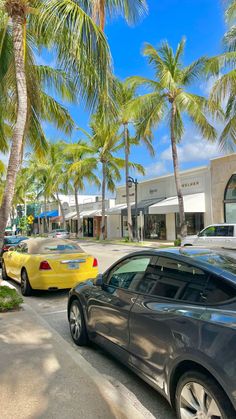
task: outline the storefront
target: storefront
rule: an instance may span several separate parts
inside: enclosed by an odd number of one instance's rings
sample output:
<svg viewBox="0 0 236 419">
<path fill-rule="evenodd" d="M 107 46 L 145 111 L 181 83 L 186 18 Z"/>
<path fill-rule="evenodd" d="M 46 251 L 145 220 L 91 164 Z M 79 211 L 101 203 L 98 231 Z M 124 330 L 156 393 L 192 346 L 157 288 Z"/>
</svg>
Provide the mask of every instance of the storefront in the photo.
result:
<svg viewBox="0 0 236 419">
<path fill-rule="evenodd" d="M 166 215 L 162 214 L 155 215 L 148 214 L 144 216 L 144 238 L 146 239 L 153 240 L 157 239 L 158 240 L 166 240 Z"/>
<path fill-rule="evenodd" d="M 233 174 L 230 179 L 226 187 L 225 191 L 224 202 L 224 206 L 225 222 L 228 223 L 236 223 L 236 174 Z"/>
<path fill-rule="evenodd" d="M 218 223 L 229 222 L 236 223 L 236 154 L 231 154 L 226 156 L 217 158 L 210 161 L 209 165 L 184 171 L 180 173 L 182 190 L 184 201 L 184 207 L 188 234 L 193 235 L 199 232 L 206 226 L 213 223 Z M 180 230 L 178 197 L 177 197 L 174 174 L 171 174 L 144 181 L 138 183 L 138 211 L 137 217 L 139 236 L 151 240 L 166 240 L 173 241 L 178 235 Z M 128 232 L 127 219 L 126 192 L 125 186 L 117 187 L 116 200 L 115 205 L 108 214 L 108 238 L 115 238 L 127 236 Z M 130 195 L 133 229 L 136 222 L 134 196 L 134 187 L 129 190 Z"/>
</svg>

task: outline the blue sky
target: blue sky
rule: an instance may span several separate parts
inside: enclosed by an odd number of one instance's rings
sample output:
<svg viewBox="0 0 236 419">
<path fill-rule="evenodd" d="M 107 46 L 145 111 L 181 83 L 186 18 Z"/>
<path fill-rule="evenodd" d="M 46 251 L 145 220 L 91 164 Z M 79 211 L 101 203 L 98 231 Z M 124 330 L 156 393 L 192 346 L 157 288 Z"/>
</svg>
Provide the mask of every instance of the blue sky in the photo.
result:
<svg viewBox="0 0 236 419">
<path fill-rule="evenodd" d="M 182 36 L 187 38 L 185 60 L 185 65 L 204 55 L 215 55 L 222 51 L 222 38 L 225 30 L 222 0 L 147 0 L 149 5 L 149 15 L 135 27 L 128 26 L 123 19 L 119 18 L 107 23 L 106 32 L 112 54 L 115 74 L 122 79 L 134 75 L 152 77 L 152 73 L 141 53 L 143 45 L 147 42 L 156 46 L 163 40 L 167 40 L 175 49 Z M 164 124 L 154 133 L 154 145 L 156 152 L 156 156 L 151 158 L 144 146 L 134 148 L 131 152 L 131 160 L 142 163 L 146 170 L 146 177 L 152 177 L 172 172 L 172 165 L 168 127 Z M 193 128 L 187 120 L 185 134 L 182 142 L 179 147 L 181 170 L 207 164 L 210 158 L 216 157 L 220 153 L 216 144 L 207 143 Z M 86 129 L 89 117 L 88 112 L 79 106 L 71 106 L 70 111 L 77 124 Z M 50 126 L 46 126 L 47 137 L 53 141 L 58 138 L 66 138 Z M 207 94 L 211 81 L 193 87 L 193 90 L 201 94 Z M 68 141 L 74 141 L 80 136 L 75 132 L 72 140 L 68 138 Z M 94 193 L 95 189 L 90 186 L 85 192 Z"/>
</svg>

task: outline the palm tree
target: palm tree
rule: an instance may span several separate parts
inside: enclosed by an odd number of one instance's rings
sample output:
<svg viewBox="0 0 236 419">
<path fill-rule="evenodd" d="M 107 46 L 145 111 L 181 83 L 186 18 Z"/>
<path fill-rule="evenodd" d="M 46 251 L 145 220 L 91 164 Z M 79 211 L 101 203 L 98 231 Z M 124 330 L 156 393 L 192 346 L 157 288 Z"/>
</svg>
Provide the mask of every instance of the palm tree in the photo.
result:
<svg viewBox="0 0 236 419">
<path fill-rule="evenodd" d="M 6 184 L 0 211 L 0 242 L 3 241 L 4 232 L 13 197 L 16 177 L 21 162 L 23 140 L 25 133 L 27 118 L 28 97 L 26 71 L 26 36 L 28 27 L 31 36 L 37 44 L 48 48 L 54 45 L 61 68 L 72 71 L 76 76 L 76 83 L 80 88 L 80 93 L 90 106 L 94 105 L 100 94 L 107 84 L 107 78 L 110 68 L 108 48 L 104 37 L 88 15 L 79 7 L 78 3 L 70 0 L 34 0 L 30 2 L 26 0 L 5 0 L 4 5 L 7 16 L 5 21 L 11 23 L 12 29 L 12 45 L 17 93 L 17 115 L 13 130 L 11 148 L 6 179 Z M 5 42 L 1 38 L 0 44 L 2 48 Z"/>
<path fill-rule="evenodd" d="M 81 2 L 84 6 L 86 10 L 90 12 L 94 21 L 99 25 L 102 31 L 104 31 L 106 18 L 107 13 L 109 17 L 120 15 L 124 16 L 127 22 L 131 24 L 135 24 L 141 17 L 147 13 L 148 9 L 147 5 L 146 0 L 93 0 L 89 2 L 81 0 Z"/>
<path fill-rule="evenodd" d="M 226 11 L 226 20 L 229 26 L 229 30 L 225 35 L 224 40 L 226 51 L 222 54 L 211 58 L 207 61 L 206 68 L 206 72 L 210 75 L 216 76 L 217 79 L 213 86 L 210 96 L 210 103 L 223 103 L 225 108 L 225 125 L 219 139 L 219 143 L 221 147 L 232 152 L 235 148 L 236 140 L 236 66 L 235 68 L 236 60 L 236 28 L 235 24 L 236 20 L 236 1 L 234 0 L 230 2 L 230 3 Z"/>
<path fill-rule="evenodd" d="M 148 57 L 148 61 L 154 70 L 155 74 L 155 80 L 137 76 L 130 79 L 130 86 L 145 86 L 151 91 L 138 97 L 131 102 L 131 107 L 139 121 L 136 126 L 139 138 L 152 138 L 152 129 L 160 124 L 164 117 L 168 117 L 170 131 L 172 154 L 176 187 L 179 205 L 180 224 L 181 238 L 187 234 L 187 229 L 184 210 L 184 206 L 179 167 L 177 144 L 180 142 L 184 132 L 184 125 L 182 117 L 183 113 L 187 114 L 194 124 L 206 139 L 213 140 L 216 138 L 216 131 L 206 118 L 205 112 L 208 108 L 208 102 L 206 98 L 188 92 L 188 86 L 195 80 L 197 80 L 202 70 L 204 59 L 199 59 L 187 66 L 183 66 L 182 61 L 185 45 L 185 39 L 178 44 L 176 54 L 166 41 L 161 44 L 160 48 L 156 49 L 151 44 L 146 44 L 144 51 L 144 55 Z"/>
<path fill-rule="evenodd" d="M 130 102 L 135 99 L 135 86 L 130 86 L 129 83 L 116 80 L 116 101 L 118 109 L 118 120 L 122 128 L 123 142 L 124 147 L 125 151 L 125 167 L 126 189 L 127 216 L 129 240 L 133 240 L 132 218 L 130 201 L 129 192 L 128 180 L 129 176 L 129 167 L 130 147 L 133 145 L 140 145 L 140 139 L 134 135 L 133 137 L 130 136 L 130 132 L 129 125 L 132 124 L 134 128 L 135 119 L 134 121 L 132 110 L 129 106 Z M 141 139 L 147 147 L 151 155 L 154 155 L 154 150 L 152 144 L 151 139 L 146 137 Z"/>
<path fill-rule="evenodd" d="M 120 170 L 125 168 L 126 163 L 125 160 L 117 156 L 117 154 L 123 147 L 122 137 L 119 131 L 120 124 L 119 121 L 110 122 L 110 124 L 104 123 L 98 111 L 92 118 L 90 125 L 92 132 L 90 139 L 93 145 L 97 160 L 100 162 L 102 175 L 102 206 L 101 239 L 105 239 L 105 209 L 106 189 L 114 194 L 116 182 L 121 180 Z M 144 174 L 143 166 L 138 164 L 129 162 L 128 165 L 134 168 Z"/>
<path fill-rule="evenodd" d="M 8 15 L 12 22 L 12 39 L 15 62 L 16 81 L 17 91 L 17 117 L 13 132 L 11 149 L 8 166 L 6 180 L 5 188 L 2 200 L 0 212 L 0 245 L 2 248 L 4 232 L 7 222 L 14 193 L 15 182 L 17 173 L 19 168 L 22 144 L 27 118 L 27 89 L 24 58 L 24 37 L 23 28 L 26 20 L 27 10 L 27 5 L 25 1 L 13 1 L 9 0 L 5 2 L 5 8 Z"/>
<path fill-rule="evenodd" d="M 29 165 L 31 177 L 33 180 L 41 186 L 38 189 L 38 196 L 43 195 L 44 199 L 45 210 L 46 212 L 46 207 L 47 201 L 51 198 L 57 202 L 59 207 L 63 222 L 63 227 L 65 227 L 65 212 L 60 198 L 60 194 L 68 193 L 69 187 L 69 183 L 67 173 L 66 161 L 64 151 L 66 147 L 66 143 L 59 141 L 56 143 L 48 143 L 48 149 L 47 156 L 37 160 L 35 163 L 34 155 L 32 155 L 29 161 Z M 45 218 L 45 226 L 47 224 Z"/>
<path fill-rule="evenodd" d="M 97 159 L 93 157 L 94 153 L 94 148 L 90 146 L 90 145 L 83 141 L 78 141 L 78 143 L 72 144 L 67 144 L 64 150 L 64 154 L 67 165 L 67 171 L 68 181 L 72 183 L 72 188 L 74 192 L 76 209 L 77 217 L 77 235 L 81 234 L 82 228 L 80 218 L 80 214 L 78 198 L 78 193 L 84 190 L 86 181 L 100 187 L 100 182 L 95 172 L 97 168 Z"/>
<path fill-rule="evenodd" d="M 6 169 L 4 164 L 0 159 L 0 204 L 1 202 L 4 190 L 5 184 L 5 173 Z"/>
</svg>

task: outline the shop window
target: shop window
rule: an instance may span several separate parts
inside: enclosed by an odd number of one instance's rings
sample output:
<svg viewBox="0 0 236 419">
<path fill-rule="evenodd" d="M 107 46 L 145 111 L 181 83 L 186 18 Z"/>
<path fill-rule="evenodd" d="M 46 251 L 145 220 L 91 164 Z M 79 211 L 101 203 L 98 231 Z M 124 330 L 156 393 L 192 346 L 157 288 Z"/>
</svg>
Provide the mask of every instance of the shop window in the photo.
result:
<svg viewBox="0 0 236 419">
<path fill-rule="evenodd" d="M 144 218 L 144 237 L 147 239 L 151 239 L 151 240 L 155 239 L 160 240 L 166 240 L 166 216 L 163 214 L 160 214 L 156 215 L 145 215 Z"/>
<path fill-rule="evenodd" d="M 185 213 L 185 215 L 187 226 L 187 234 L 190 235 L 194 235 L 200 232 L 204 227 L 204 214 L 202 213 Z M 176 213 L 176 236 L 178 237 L 180 233 L 180 228 L 179 213 Z"/>
<path fill-rule="evenodd" d="M 230 223 L 236 223 L 236 174 L 232 175 L 226 187 L 225 192 L 224 198 L 225 212 L 225 222 Z"/>
</svg>

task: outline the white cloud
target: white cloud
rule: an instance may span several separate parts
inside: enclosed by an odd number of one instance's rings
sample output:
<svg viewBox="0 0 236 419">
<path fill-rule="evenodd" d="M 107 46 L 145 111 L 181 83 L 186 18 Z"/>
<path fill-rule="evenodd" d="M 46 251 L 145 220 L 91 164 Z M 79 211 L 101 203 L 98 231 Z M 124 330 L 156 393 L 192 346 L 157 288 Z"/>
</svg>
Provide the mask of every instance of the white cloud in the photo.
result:
<svg viewBox="0 0 236 419">
<path fill-rule="evenodd" d="M 168 135 L 163 135 L 160 140 L 160 144 L 167 144 L 169 141 L 170 140 Z"/>
<path fill-rule="evenodd" d="M 222 154 L 219 149 L 218 143 L 212 143 L 203 139 L 198 136 L 194 136 L 191 142 L 186 140 L 181 144 L 177 146 L 179 161 L 180 163 L 193 162 L 198 162 L 205 161 L 218 156 Z M 170 146 L 162 152 L 160 156 L 161 161 L 172 161 L 172 153 L 171 146 Z"/>
<path fill-rule="evenodd" d="M 145 168 L 145 176 L 148 177 L 159 176 L 164 174 L 167 173 L 168 170 L 166 166 L 164 161 L 158 161 L 154 163 L 153 163 Z"/>
</svg>

